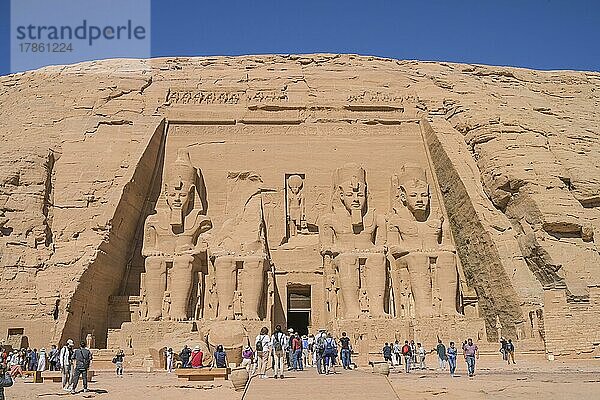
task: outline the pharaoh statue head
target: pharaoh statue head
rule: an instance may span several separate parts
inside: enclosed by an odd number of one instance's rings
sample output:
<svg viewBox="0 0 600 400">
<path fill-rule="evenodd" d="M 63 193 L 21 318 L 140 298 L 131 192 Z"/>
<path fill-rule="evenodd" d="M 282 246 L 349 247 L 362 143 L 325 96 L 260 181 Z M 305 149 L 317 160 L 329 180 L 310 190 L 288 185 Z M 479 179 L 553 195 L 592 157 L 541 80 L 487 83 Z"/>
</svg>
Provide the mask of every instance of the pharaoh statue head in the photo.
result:
<svg viewBox="0 0 600 400">
<path fill-rule="evenodd" d="M 404 165 L 398 173 L 392 176 L 392 205 L 394 209 L 401 204 L 407 208 L 412 213 L 416 220 L 421 221 L 425 221 L 428 217 L 430 201 L 429 185 L 428 185 L 425 171 L 422 167 Z"/>
<path fill-rule="evenodd" d="M 294 194 L 298 194 L 302 188 L 303 184 L 303 182 L 302 178 L 298 175 L 293 175 L 288 178 L 287 182 L 289 190 Z"/>
<path fill-rule="evenodd" d="M 349 163 L 340 168 L 336 169 L 333 176 L 333 184 L 334 196 L 333 200 L 334 208 L 336 203 L 340 202 L 352 216 L 352 224 L 355 226 L 363 224 L 363 216 L 366 210 L 367 189 L 366 182 L 366 174 L 364 169 L 355 163 Z M 339 196 L 337 200 L 335 196 Z"/>
<path fill-rule="evenodd" d="M 168 171 L 166 182 L 164 186 L 165 190 L 166 203 L 171 211 L 170 220 L 171 227 L 181 228 L 185 217 L 195 208 L 203 209 L 198 194 L 197 184 L 199 180 L 198 170 L 192 165 L 188 151 L 184 148 L 177 149 L 177 158 Z"/>
</svg>

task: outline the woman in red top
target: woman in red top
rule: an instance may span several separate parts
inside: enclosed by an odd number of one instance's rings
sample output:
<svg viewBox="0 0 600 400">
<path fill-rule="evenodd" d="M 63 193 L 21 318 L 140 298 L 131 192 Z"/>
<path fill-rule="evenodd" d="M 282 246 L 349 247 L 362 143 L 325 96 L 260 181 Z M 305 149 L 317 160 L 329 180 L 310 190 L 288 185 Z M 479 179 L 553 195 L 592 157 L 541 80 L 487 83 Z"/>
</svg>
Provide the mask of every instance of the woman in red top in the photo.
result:
<svg viewBox="0 0 600 400">
<path fill-rule="evenodd" d="M 199 368 L 203 366 L 203 353 L 200 349 L 200 346 L 196 346 L 193 350 L 191 356 L 191 364 L 192 368 Z"/>
</svg>

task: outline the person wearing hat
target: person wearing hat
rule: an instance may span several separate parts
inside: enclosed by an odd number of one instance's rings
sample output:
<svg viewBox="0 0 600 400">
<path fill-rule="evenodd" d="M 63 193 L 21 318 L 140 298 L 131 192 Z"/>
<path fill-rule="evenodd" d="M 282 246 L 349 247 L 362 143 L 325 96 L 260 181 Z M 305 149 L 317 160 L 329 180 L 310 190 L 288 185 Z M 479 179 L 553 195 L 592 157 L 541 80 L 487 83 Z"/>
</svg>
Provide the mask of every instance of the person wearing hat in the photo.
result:
<svg viewBox="0 0 600 400">
<path fill-rule="evenodd" d="M 301 338 L 302 344 L 302 364 L 305 368 L 306 367 L 310 366 L 309 355 L 309 349 L 308 336 L 304 334 Z"/>
<path fill-rule="evenodd" d="M 61 348 L 59 357 L 59 361 L 61 366 L 62 384 L 63 390 L 70 391 L 71 380 L 72 376 L 72 364 L 71 359 L 72 359 L 74 343 L 72 339 L 68 339 L 65 345 Z"/>
<path fill-rule="evenodd" d="M 251 376 L 253 372 L 252 369 L 253 364 L 254 352 L 251 347 L 251 346 L 248 345 L 243 349 L 242 354 L 242 360 L 241 367 L 245 367 L 249 374 Z"/>
<path fill-rule="evenodd" d="M 198 345 L 193 348 L 191 355 L 191 361 L 190 361 L 192 368 L 199 368 L 203 367 L 203 353 L 199 345 Z"/>
<path fill-rule="evenodd" d="M 294 337 L 294 331 L 291 327 L 288 330 L 287 340 L 286 355 L 286 360 L 288 367 L 288 371 L 292 371 L 293 367 L 294 351 L 291 344 Z"/>
</svg>

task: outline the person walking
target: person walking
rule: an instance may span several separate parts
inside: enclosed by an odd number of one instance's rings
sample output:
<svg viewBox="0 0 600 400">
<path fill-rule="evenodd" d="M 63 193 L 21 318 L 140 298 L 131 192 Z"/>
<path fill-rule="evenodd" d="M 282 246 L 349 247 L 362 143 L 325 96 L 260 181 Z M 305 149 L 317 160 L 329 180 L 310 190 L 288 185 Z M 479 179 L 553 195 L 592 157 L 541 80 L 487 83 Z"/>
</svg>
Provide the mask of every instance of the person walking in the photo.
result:
<svg viewBox="0 0 600 400">
<path fill-rule="evenodd" d="M 397 339 L 396 339 L 393 346 L 393 354 L 394 356 L 393 360 L 396 366 L 397 365 L 402 365 L 402 347 Z"/>
<path fill-rule="evenodd" d="M 186 344 L 182 349 L 179 354 L 179 357 L 182 363 L 182 368 L 190 368 L 190 359 L 192 351 Z"/>
<path fill-rule="evenodd" d="M 243 349 L 242 354 L 242 360 L 241 367 L 245 367 L 249 374 L 249 376 L 251 376 L 253 371 L 251 371 L 253 363 L 254 353 L 254 352 L 251 347 L 252 346 L 247 346 Z"/>
<path fill-rule="evenodd" d="M 425 360 L 426 358 L 426 352 L 424 346 L 421 345 L 421 343 L 417 343 L 417 350 L 419 358 L 419 366 L 421 370 L 427 369 L 426 368 Z"/>
<path fill-rule="evenodd" d="M 273 354 L 274 374 L 275 379 L 279 378 L 282 379 L 284 378 L 284 359 L 285 355 L 284 353 L 287 346 L 287 339 L 286 335 L 282 331 L 281 325 L 277 325 L 271 339 L 271 346 Z"/>
<path fill-rule="evenodd" d="M 68 339 L 65 345 L 61 349 L 59 356 L 59 361 L 61 366 L 62 384 L 63 390 L 67 391 L 71 391 L 72 371 L 72 359 L 74 343 L 72 339 Z"/>
<path fill-rule="evenodd" d="M 227 368 L 228 364 L 226 353 L 225 353 L 223 345 L 218 344 L 220 345 L 217 345 L 216 350 L 213 356 L 213 367 L 218 368 Z"/>
<path fill-rule="evenodd" d="M 387 363 L 392 364 L 392 349 L 389 345 L 388 342 L 386 342 L 382 350 L 384 361 L 389 362 Z"/>
<path fill-rule="evenodd" d="M 324 358 L 325 344 L 326 334 L 324 329 L 319 329 L 318 333 L 315 337 L 315 358 L 317 369 L 318 374 L 324 374 L 324 367 L 323 362 Z"/>
<path fill-rule="evenodd" d="M 307 365 L 311 367 L 315 367 L 315 338 L 313 334 L 312 333 L 308 335 L 308 348 Z"/>
<path fill-rule="evenodd" d="M 292 347 L 292 343 L 294 336 L 294 330 L 291 328 L 288 329 L 287 342 L 287 346 L 285 349 L 286 353 L 286 357 L 287 369 L 289 371 L 293 369 L 293 353 L 294 351 Z"/>
<path fill-rule="evenodd" d="M 172 348 L 170 347 L 169 347 L 166 352 L 166 369 L 168 373 L 172 373 L 174 365 L 174 353 Z"/>
<path fill-rule="evenodd" d="M 46 363 L 47 361 L 46 350 L 45 348 L 41 348 L 38 354 L 37 371 L 38 371 L 42 372 L 46 370 Z"/>
<path fill-rule="evenodd" d="M 417 348 L 415 344 L 414 340 L 411 340 L 410 345 L 411 349 L 411 353 L 412 357 L 411 362 L 413 368 L 417 368 L 416 367 L 418 360 L 417 361 L 418 355 Z"/>
<path fill-rule="evenodd" d="M 258 361 L 257 370 L 260 378 L 265 380 L 266 376 L 266 372 L 268 364 L 271 347 L 271 339 L 268 334 L 268 327 L 262 327 L 259 335 L 257 335 L 255 342 L 256 356 Z M 277 326 L 281 329 L 279 325 Z"/>
<path fill-rule="evenodd" d="M 507 358 L 507 364 L 510 364 L 511 361 L 511 359 L 513 364 L 516 364 L 514 358 L 514 354 L 515 348 L 513 342 L 512 344 L 512 339 L 508 339 L 507 346 L 506 344 Z"/>
<path fill-rule="evenodd" d="M 438 356 L 439 368 L 442 371 L 446 369 L 446 358 L 447 360 L 446 348 L 444 344 L 442 343 L 441 339 L 438 339 L 438 343 L 435 350 Z"/>
<path fill-rule="evenodd" d="M 328 331 L 324 344 L 325 374 L 334 373 L 335 375 L 336 371 L 335 369 L 337 350 L 337 345 L 334 338 L 332 336 Z"/>
<path fill-rule="evenodd" d="M 472 339 L 470 337 L 464 347 L 464 355 L 468 368 L 468 376 L 473 378 L 475 370 L 475 360 L 479 358 L 479 354 L 477 345 L 473 343 Z"/>
<path fill-rule="evenodd" d="M 59 352 L 56 346 L 57 345 L 51 345 L 51 349 L 48 354 L 49 366 L 49 370 L 52 371 L 58 371 Z"/>
<path fill-rule="evenodd" d="M 342 365 L 344 369 L 350 369 L 351 361 L 351 352 L 352 348 L 349 337 L 348 337 L 346 332 L 342 332 L 342 335 L 340 339 L 341 353 L 341 357 Z"/>
<path fill-rule="evenodd" d="M 82 376 L 83 384 L 83 391 L 88 393 L 88 383 L 87 379 L 88 375 L 88 371 L 92 360 L 92 353 L 85 347 L 87 346 L 86 341 L 81 341 L 79 349 L 75 349 L 73 352 L 72 358 L 75 362 L 75 366 L 74 370 L 72 383 L 71 394 L 75 394 L 79 379 L 80 375 Z"/>
<path fill-rule="evenodd" d="M 190 360 L 188 363 L 191 367 L 192 368 L 199 368 L 203 367 L 203 353 L 199 345 L 196 345 L 190 355 Z"/>
<path fill-rule="evenodd" d="M 301 338 L 302 342 L 302 362 L 304 367 L 306 367 L 310 366 L 309 353 L 309 345 L 308 336 L 304 334 Z"/>
<path fill-rule="evenodd" d="M 302 342 L 300 337 L 298 333 L 293 335 L 292 344 L 292 369 L 296 371 L 297 370 L 303 371 L 302 358 Z"/>
<path fill-rule="evenodd" d="M 125 356 L 124 351 L 120 348 L 115 356 L 114 355 L 113 362 L 115 363 L 116 369 L 116 376 L 123 378 L 123 364 Z"/>
<path fill-rule="evenodd" d="M 457 353 L 457 349 L 455 346 L 455 342 L 451 341 L 447 350 L 447 355 L 450 371 L 451 376 L 454 377 L 455 375 L 456 365 Z"/>
<path fill-rule="evenodd" d="M 500 350 L 499 350 L 502 355 L 502 359 L 505 361 L 507 361 L 508 360 L 507 341 L 504 337 L 501 337 L 500 340 L 501 347 Z"/>
<path fill-rule="evenodd" d="M 4 400 L 5 398 L 4 389 L 5 387 L 9 387 L 13 385 L 13 381 L 10 373 L 7 369 L 7 366 L 4 359 L 0 365 L 0 400 Z"/>
<path fill-rule="evenodd" d="M 14 380 L 17 376 L 23 377 L 23 370 L 21 365 L 22 363 L 22 354 L 20 351 L 14 350 L 8 361 L 7 367 L 10 371 L 11 376 Z"/>
<path fill-rule="evenodd" d="M 38 353 L 36 348 L 35 348 L 31 351 L 29 361 L 29 366 L 28 370 L 31 371 L 36 371 L 38 366 Z"/>
<path fill-rule="evenodd" d="M 412 358 L 412 349 L 408 341 L 405 341 L 405 343 L 402 348 L 402 354 L 404 359 L 405 365 L 405 372 L 408 373 L 410 372 L 410 366 Z"/>
</svg>

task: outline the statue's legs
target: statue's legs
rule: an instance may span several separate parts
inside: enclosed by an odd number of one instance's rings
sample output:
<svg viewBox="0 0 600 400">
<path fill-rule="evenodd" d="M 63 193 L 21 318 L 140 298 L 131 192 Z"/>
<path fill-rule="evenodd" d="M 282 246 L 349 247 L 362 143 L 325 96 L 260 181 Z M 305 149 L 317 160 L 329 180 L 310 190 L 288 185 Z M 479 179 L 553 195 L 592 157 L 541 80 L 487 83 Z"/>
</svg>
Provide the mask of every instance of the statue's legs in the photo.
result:
<svg viewBox="0 0 600 400">
<path fill-rule="evenodd" d="M 433 315 L 432 283 L 429 268 L 429 255 L 422 253 L 410 253 L 402 257 L 407 263 L 415 306 L 415 313 L 417 317 L 428 317 Z"/>
<path fill-rule="evenodd" d="M 353 254 L 339 254 L 334 260 L 339 272 L 339 281 L 343 302 L 343 315 L 347 318 L 358 318 L 360 315 L 360 310 L 358 296 L 359 281 L 358 258 Z"/>
<path fill-rule="evenodd" d="M 243 258 L 245 278 L 248 280 L 244 282 L 243 289 L 243 303 L 242 308 L 243 316 L 252 320 L 258 320 L 259 316 L 260 302 L 264 287 L 264 280 L 265 276 L 264 269 L 264 258 L 260 256 L 248 256 Z"/>
<path fill-rule="evenodd" d="M 408 296 L 410 289 L 410 279 L 406 260 L 401 258 L 396 260 L 391 257 L 390 262 L 392 266 L 393 275 L 392 280 L 395 299 L 394 299 L 396 310 L 396 317 L 409 317 L 409 311 Z"/>
<path fill-rule="evenodd" d="M 188 316 L 188 308 L 189 300 L 193 283 L 193 276 L 192 271 L 194 258 L 190 255 L 180 255 L 173 258 L 173 267 L 171 270 L 171 285 L 170 290 L 171 304 L 170 315 L 171 319 L 180 321 L 182 320 L 186 320 Z"/>
<path fill-rule="evenodd" d="M 147 317 L 150 320 L 159 320 L 162 314 L 162 304 L 164 292 L 166 288 L 166 265 L 163 257 L 151 256 L 146 258 L 145 263 L 145 280 L 146 300 L 148 308 Z"/>
<path fill-rule="evenodd" d="M 365 266 L 366 273 L 365 274 L 366 284 L 369 296 L 370 314 L 374 317 L 381 317 L 386 315 L 384 310 L 387 275 L 385 258 L 384 254 L 375 253 L 367 255 Z"/>
<path fill-rule="evenodd" d="M 236 263 L 235 258 L 228 256 L 220 256 L 215 258 L 214 263 L 218 300 L 219 302 L 217 318 L 226 319 L 234 319 L 233 302 L 233 298 L 235 289 L 236 275 Z"/>
<path fill-rule="evenodd" d="M 437 268 L 439 291 L 442 302 L 441 305 L 441 312 L 445 315 L 453 315 L 457 313 L 456 301 L 458 288 L 458 274 L 455 254 L 451 252 L 445 251 L 438 254 L 437 264 Z"/>
</svg>

